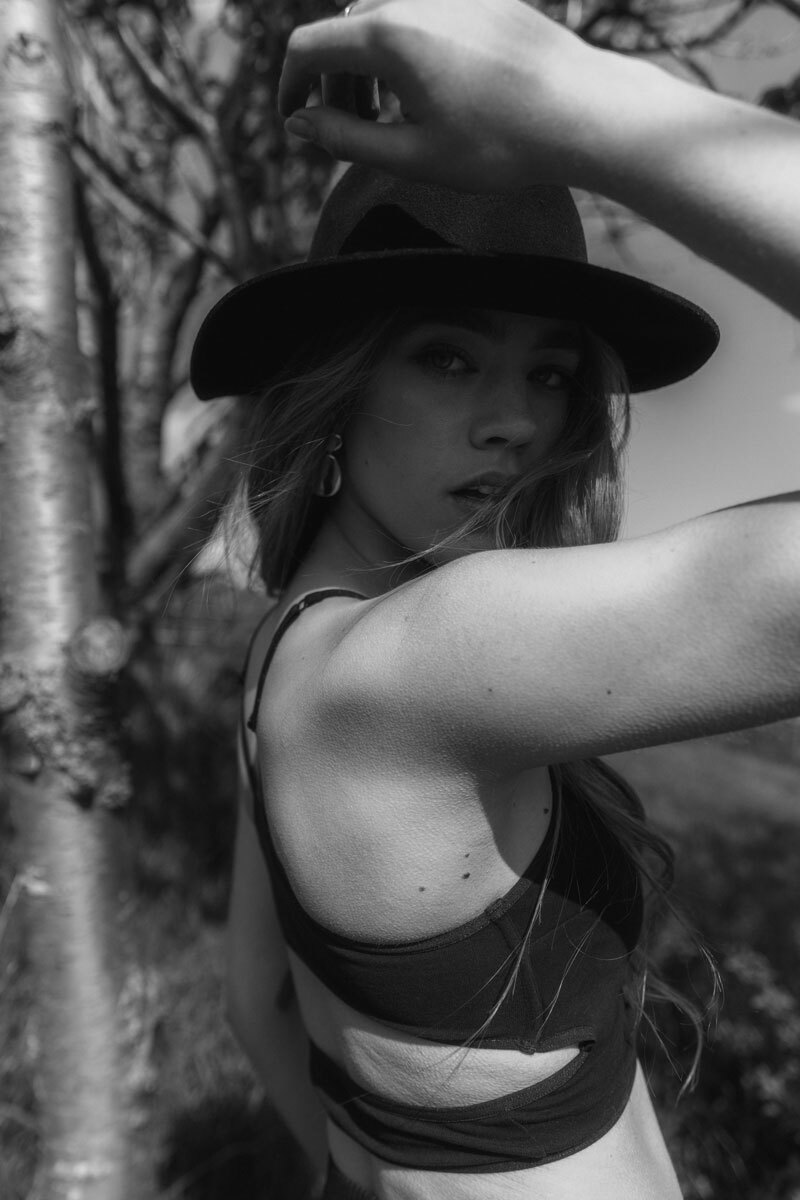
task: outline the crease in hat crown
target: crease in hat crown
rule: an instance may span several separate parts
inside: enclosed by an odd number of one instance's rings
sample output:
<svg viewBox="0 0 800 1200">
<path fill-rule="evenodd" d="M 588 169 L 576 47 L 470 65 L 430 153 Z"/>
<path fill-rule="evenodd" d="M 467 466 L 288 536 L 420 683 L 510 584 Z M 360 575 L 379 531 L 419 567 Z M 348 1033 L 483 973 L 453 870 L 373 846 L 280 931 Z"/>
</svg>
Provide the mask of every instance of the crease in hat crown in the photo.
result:
<svg viewBox="0 0 800 1200">
<path fill-rule="evenodd" d="M 374 213 L 382 211 L 386 214 L 386 248 L 400 248 L 392 224 L 392 210 L 400 210 L 451 248 L 470 254 L 508 254 L 557 257 L 586 263 L 588 258 L 583 228 L 573 199 L 567 187 L 540 185 L 508 193 L 466 193 L 436 185 L 422 185 L 357 165 L 346 171 L 333 190 L 320 216 L 308 255 L 308 262 L 322 261 L 346 253 L 379 249 L 378 244 L 361 245 L 358 228 Z M 408 225 L 408 249 L 417 247 Z"/>
</svg>

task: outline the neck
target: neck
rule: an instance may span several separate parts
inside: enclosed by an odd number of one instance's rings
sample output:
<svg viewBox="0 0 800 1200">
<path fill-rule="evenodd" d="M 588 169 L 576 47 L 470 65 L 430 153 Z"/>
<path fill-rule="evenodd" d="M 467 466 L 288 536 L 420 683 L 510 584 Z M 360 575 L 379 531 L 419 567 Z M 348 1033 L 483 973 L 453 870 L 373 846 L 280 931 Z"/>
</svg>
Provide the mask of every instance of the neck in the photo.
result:
<svg viewBox="0 0 800 1200">
<path fill-rule="evenodd" d="M 427 572 L 430 568 L 426 562 L 405 562 L 409 555 L 408 551 L 383 539 L 358 537 L 358 531 L 348 528 L 348 523 L 340 519 L 336 509 L 332 508 L 331 514 L 326 518 L 309 551 L 292 580 L 289 590 L 300 593 L 322 587 L 336 586 L 351 589 L 369 597 L 379 596 Z"/>
</svg>

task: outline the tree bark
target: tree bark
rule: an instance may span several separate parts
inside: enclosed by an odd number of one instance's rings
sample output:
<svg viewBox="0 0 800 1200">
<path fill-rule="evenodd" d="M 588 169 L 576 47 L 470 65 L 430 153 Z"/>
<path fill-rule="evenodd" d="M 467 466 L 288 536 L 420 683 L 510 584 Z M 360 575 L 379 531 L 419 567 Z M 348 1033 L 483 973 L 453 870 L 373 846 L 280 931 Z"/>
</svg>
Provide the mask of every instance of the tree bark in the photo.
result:
<svg viewBox="0 0 800 1200">
<path fill-rule="evenodd" d="M 0 571 L 3 655 L 0 665 L 0 712 L 4 717 L 8 784 L 18 831 L 36 1004 L 35 1021 L 43 1158 L 36 1194 L 46 1200 L 120 1200 L 124 1196 L 126 1147 L 123 1082 L 117 1047 L 110 897 L 116 884 L 105 835 L 109 808 L 124 799 L 126 783 L 114 751 L 105 712 L 109 682 L 122 665 L 126 648 L 122 628 L 100 615 L 91 520 L 87 425 L 90 408 L 76 340 L 72 182 L 66 145 L 71 109 L 57 27 L 56 0 L 0 0 L 0 251 L 4 260 L 0 288 L 0 500 L 3 514 Z"/>
</svg>

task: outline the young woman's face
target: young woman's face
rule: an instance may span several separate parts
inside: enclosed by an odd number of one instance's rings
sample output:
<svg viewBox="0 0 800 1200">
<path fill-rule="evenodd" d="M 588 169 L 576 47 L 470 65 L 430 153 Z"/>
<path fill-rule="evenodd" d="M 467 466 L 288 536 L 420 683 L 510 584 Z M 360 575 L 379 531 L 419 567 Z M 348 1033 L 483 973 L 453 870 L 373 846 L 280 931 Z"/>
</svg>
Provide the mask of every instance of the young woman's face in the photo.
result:
<svg viewBox="0 0 800 1200">
<path fill-rule="evenodd" d="M 565 424 L 574 378 L 581 363 L 581 333 L 577 326 L 560 321 L 490 310 L 421 314 L 395 338 L 375 376 L 363 403 L 346 424 L 342 457 L 344 477 L 338 507 L 339 520 L 349 524 L 352 532 L 373 538 L 372 552 L 387 554 L 392 546 L 420 553 L 453 532 L 484 503 L 492 492 L 528 470 L 550 452 Z M 463 550 L 487 548 L 464 545 Z"/>
</svg>

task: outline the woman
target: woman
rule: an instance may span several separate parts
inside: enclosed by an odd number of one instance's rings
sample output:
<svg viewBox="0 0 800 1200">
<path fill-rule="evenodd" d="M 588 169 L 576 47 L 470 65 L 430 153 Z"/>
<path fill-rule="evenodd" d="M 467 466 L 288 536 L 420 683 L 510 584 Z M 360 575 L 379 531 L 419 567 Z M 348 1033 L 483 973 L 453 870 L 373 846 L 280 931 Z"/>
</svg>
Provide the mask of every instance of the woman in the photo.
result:
<svg viewBox="0 0 800 1200">
<path fill-rule="evenodd" d="M 650 67 L 593 50 L 516 0 L 462 0 L 456 18 L 447 0 L 362 0 L 345 19 L 318 23 L 293 34 L 281 91 L 285 114 L 303 102 L 320 73 L 379 75 L 397 96 L 406 121 L 387 127 L 319 106 L 292 117 L 287 126 L 368 167 L 351 168 L 326 204 L 308 262 L 241 286 L 208 315 L 195 348 L 192 379 L 201 397 L 249 391 L 257 396 L 247 500 L 260 528 L 262 577 L 281 601 L 255 633 L 247 673 L 242 748 L 245 794 L 237 838 L 231 914 L 229 995 L 232 1024 L 321 1178 L 330 1155 L 325 1198 L 492 1200 L 497 1197 L 669 1200 L 680 1193 L 635 1055 L 646 975 L 646 905 L 665 891 L 662 844 L 644 827 L 635 797 L 591 756 L 783 718 L 800 711 L 798 497 L 740 506 L 634 541 L 615 542 L 626 375 L 633 390 L 676 381 L 699 367 L 717 344 L 714 323 L 694 306 L 641 282 L 588 266 L 567 184 L 595 188 L 629 205 L 797 313 L 800 258 L 794 213 L 800 166 L 797 130 L 786 122 L 694 89 Z"/>
</svg>

